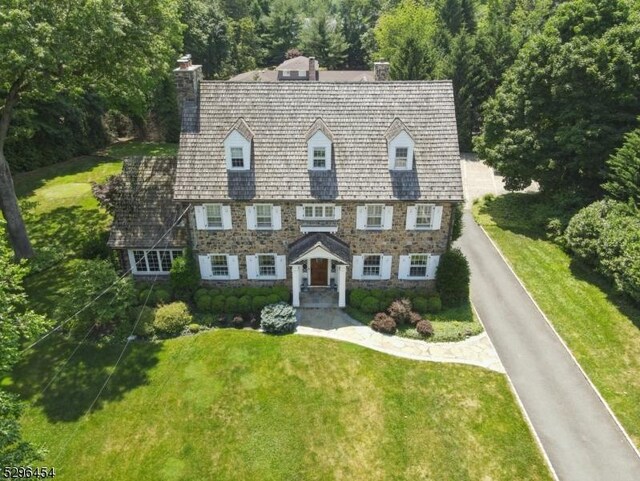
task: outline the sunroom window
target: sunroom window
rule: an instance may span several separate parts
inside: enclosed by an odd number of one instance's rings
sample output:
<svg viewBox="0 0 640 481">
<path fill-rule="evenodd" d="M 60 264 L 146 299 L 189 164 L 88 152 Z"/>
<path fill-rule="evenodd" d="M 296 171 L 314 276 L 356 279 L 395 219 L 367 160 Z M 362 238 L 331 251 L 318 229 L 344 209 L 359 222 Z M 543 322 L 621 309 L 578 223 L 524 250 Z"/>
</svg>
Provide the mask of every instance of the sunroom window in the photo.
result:
<svg viewBox="0 0 640 481">
<path fill-rule="evenodd" d="M 131 251 L 133 263 L 132 267 L 133 273 L 168 273 L 171 269 L 173 261 L 183 255 L 182 250 L 159 249 L 161 250 L 151 250 L 147 251 L 143 250 L 135 250 Z"/>
</svg>

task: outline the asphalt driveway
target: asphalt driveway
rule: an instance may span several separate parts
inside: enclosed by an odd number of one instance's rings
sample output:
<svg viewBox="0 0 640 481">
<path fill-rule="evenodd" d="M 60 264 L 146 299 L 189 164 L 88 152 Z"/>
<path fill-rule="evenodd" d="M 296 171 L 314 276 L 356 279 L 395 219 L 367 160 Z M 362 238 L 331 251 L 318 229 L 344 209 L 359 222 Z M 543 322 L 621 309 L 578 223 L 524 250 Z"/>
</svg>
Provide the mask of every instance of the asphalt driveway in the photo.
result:
<svg viewBox="0 0 640 481">
<path fill-rule="evenodd" d="M 640 481 L 640 457 L 571 356 L 484 232 L 473 220 L 471 213 L 467 211 L 464 216 L 464 233 L 458 244 L 468 258 L 471 268 L 471 298 L 495 347 L 556 474 L 561 481 Z M 489 192 L 500 194 L 502 190 L 501 179 L 496 180 L 492 171 L 476 161 L 463 160 L 463 176 L 468 200 Z"/>
</svg>

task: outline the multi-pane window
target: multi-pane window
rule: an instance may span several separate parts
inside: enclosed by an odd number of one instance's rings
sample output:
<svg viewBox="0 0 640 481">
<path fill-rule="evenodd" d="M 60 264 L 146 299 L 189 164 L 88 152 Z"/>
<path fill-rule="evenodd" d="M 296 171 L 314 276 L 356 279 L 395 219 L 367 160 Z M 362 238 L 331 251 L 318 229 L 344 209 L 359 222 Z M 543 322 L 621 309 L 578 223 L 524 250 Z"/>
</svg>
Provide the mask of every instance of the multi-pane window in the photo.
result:
<svg viewBox="0 0 640 481">
<path fill-rule="evenodd" d="M 182 250 L 159 249 L 146 251 L 142 250 L 133 250 L 133 260 L 135 265 L 131 268 L 137 273 L 167 273 L 170 271 L 173 261 L 182 255 Z"/>
<path fill-rule="evenodd" d="M 304 205 L 304 215 L 305 219 L 335 219 L 335 205 L 318 204 L 320 205 Z"/>
<path fill-rule="evenodd" d="M 417 205 L 416 212 L 416 228 L 430 228 L 432 224 L 433 216 L 433 205 Z"/>
<path fill-rule="evenodd" d="M 230 147 L 231 159 L 231 166 L 234 168 L 244 168 L 244 162 L 243 147 Z"/>
<path fill-rule="evenodd" d="M 256 207 L 256 224 L 258 228 L 272 228 L 272 205 L 268 204 L 257 204 Z"/>
<path fill-rule="evenodd" d="M 400 169 L 407 168 L 408 162 L 408 147 L 396 147 L 395 152 L 395 167 Z"/>
<path fill-rule="evenodd" d="M 363 259 L 363 270 L 362 275 L 368 277 L 375 277 L 380 276 L 381 255 L 365 255 Z"/>
<path fill-rule="evenodd" d="M 223 228 L 222 211 L 222 206 L 219 204 L 207 204 L 206 208 L 207 226 L 211 228 Z"/>
<path fill-rule="evenodd" d="M 423 254 L 410 255 L 410 266 L 409 275 L 412 277 L 426 277 L 427 273 L 428 255 Z"/>
<path fill-rule="evenodd" d="M 227 255 L 219 255 L 211 255 L 210 257 L 212 272 L 213 276 L 229 276 L 228 259 Z"/>
<path fill-rule="evenodd" d="M 313 147 L 313 168 L 326 168 L 326 147 Z"/>
<path fill-rule="evenodd" d="M 258 255 L 258 273 L 260 277 L 272 277 L 276 276 L 276 255 L 266 254 L 268 255 Z"/>
<path fill-rule="evenodd" d="M 384 206 L 378 204 L 366 205 L 367 213 L 366 228 L 381 228 L 383 224 L 383 216 Z"/>
</svg>

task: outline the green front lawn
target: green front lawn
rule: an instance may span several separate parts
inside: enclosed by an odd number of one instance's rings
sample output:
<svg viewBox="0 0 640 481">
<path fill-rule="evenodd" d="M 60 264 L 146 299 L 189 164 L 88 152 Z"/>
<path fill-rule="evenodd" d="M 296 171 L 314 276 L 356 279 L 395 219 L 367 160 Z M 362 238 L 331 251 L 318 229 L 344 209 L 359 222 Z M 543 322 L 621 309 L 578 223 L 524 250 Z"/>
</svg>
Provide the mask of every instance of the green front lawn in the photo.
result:
<svg viewBox="0 0 640 481">
<path fill-rule="evenodd" d="M 540 197 L 524 194 L 510 194 L 488 202 L 480 202 L 474 206 L 475 217 L 497 244 L 515 271 L 569 347 L 636 444 L 640 446 L 640 324 L 640 311 L 621 299 L 605 281 L 583 265 L 573 260 L 557 245 L 547 240 L 542 232 L 532 224 Z"/>
<path fill-rule="evenodd" d="M 45 445 L 50 450 L 42 465 L 57 467 L 59 480 L 290 480 L 338 479 L 353 480 L 547 480 L 551 478 L 503 375 L 474 367 L 409 361 L 337 341 L 299 336 L 274 337 L 247 331 L 219 330 L 157 343 L 136 343 L 130 347 L 91 415 L 84 415 L 114 363 L 122 346 L 83 346 L 42 398 L 38 394 L 74 346 L 46 344 L 16 369 L 13 388 L 32 404 L 23 418 L 25 437 Z"/>
</svg>

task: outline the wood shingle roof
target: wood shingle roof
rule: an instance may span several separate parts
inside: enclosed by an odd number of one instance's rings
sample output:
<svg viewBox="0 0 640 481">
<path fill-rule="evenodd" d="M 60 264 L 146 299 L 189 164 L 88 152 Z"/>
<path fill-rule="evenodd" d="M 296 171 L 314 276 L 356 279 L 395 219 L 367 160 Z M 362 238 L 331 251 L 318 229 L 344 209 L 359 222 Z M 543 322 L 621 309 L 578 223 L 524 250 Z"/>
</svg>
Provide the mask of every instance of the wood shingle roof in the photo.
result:
<svg viewBox="0 0 640 481">
<path fill-rule="evenodd" d="M 201 83 L 198 128 L 182 130 L 174 194 L 174 199 L 194 201 L 239 199 L 252 200 L 316 199 L 321 200 L 406 200 L 461 201 L 463 197 L 452 84 L 447 81 L 344 83 L 308 82 L 254 83 L 205 81 Z M 251 170 L 242 172 L 228 172 L 225 164 L 223 139 L 240 118 L 253 133 Z M 404 125 L 415 141 L 415 161 L 413 171 L 389 171 L 386 133 L 394 126 L 395 118 Z M 308 171 L 306 135 L 316 120 L 320 118 L 333 135 L 333 156 L 331 171 Z"/>
</svg>

